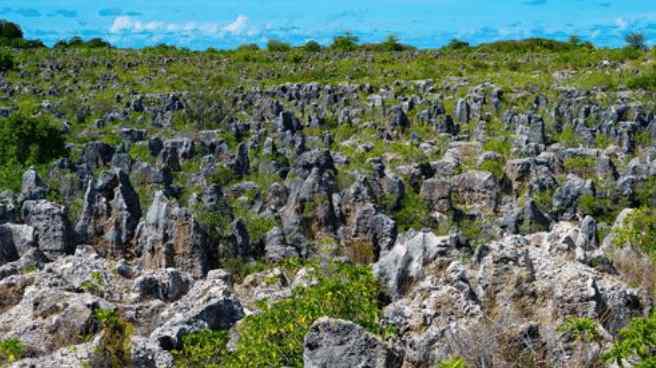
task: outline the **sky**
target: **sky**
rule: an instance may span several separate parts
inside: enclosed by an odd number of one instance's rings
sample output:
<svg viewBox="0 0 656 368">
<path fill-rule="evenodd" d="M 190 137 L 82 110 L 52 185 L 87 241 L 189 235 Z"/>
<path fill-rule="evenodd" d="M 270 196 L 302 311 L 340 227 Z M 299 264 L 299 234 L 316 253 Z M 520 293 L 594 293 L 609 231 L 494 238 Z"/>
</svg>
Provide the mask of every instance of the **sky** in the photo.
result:
<svg viewBox="0 0 656 368">
<path fill-rule="evenodd" d="M 327 45 L 335 35 L 351 31 L 363 42 L 377 42 L 392 34 L 405 43 L 421 48 L 439 47 L 456 37 L 474 44 L 503 39 L 517 39 L 537 36 L 563 40 L 574 34 L 599 46 L 621 46 L 626 33 L 637 31 L 645 34 L 650 44 L 656 41 L 656 0 L 359 0 L 121 0 L 101 1 L 79 0 L 0 0 L 0 17 L 21 24 L 27 38 L 38 38 L 51 45 L 58 40 L 79 36 L 85 38 L 101 37 L 120 47 L 136 48 L 163 43 L 199 50 L 209 48 L 233 48 L 242 43 L 266 44 L 267 39 L 277 39 L 297 45 L 313 39 Z"/>
</svg>

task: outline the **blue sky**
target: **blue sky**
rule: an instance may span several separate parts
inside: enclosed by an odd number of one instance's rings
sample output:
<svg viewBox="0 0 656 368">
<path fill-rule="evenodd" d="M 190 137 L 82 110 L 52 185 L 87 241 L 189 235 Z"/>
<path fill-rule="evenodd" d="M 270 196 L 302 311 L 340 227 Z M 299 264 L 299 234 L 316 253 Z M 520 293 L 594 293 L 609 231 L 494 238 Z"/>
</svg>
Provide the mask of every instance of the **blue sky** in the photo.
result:
<svg viewBox="0 0 656 368">
<path fill-rule="evenodd" d="M 105 1 L 71 0 L 0 0 L 0 17 L 19 23 L 24 29 L 27 37 L 43 39 L 49 45 L 60 39 L 80 36 L 84 38 L 101 37 L 120 47 L 140 47 L 164 42 L 194 49 L 217 48 L 230 48 L 242 43 L 253 42 L 264 45 L 267 39 L 275 38 L 297 44 L 313 39 L 328 44 L 333 36 L 349 30 L 366 42 L 382 40 L 388 34 L 395 34 L 404 42 L 420 47 L 438 47 L 455 37 L 475 43 L 504 39 L 538 36 L 565 39 L 572 33 L 601 46 L 621 46 L 625 34 L 632 31 L 644 32 L 649 41 L 656 41 L 656 0 L 370 0 L 313 0 L 119 0 Z"/>
</svg>

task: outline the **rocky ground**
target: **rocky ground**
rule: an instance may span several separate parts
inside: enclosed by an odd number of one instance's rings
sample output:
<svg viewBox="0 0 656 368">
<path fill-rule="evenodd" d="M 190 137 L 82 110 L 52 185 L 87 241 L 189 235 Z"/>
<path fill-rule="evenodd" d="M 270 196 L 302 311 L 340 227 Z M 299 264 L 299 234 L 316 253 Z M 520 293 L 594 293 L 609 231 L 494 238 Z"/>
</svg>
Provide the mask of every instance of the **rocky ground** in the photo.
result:
<svg viewBox="0 0 656 368">
<path fill-rule="evenodd" d="M 431 367 L 461 362 L 473 367 L 603 367 L 603 355 L 619 341 L 619 333 L 633 318 L 647 317 L 653 307 L 655 274 L 650 245 L 641 247 L 626 221 L 650 209 L 656 199 L 656 108 L 649 88 L 629 82 L 650 74 L 650 52 L 622 58 L 615 49 L 443 55 L 436 51 L 302 55 L 226 54 L 109 50 L 107 51 L 18 51 L 17 66 L 0 78 L 1 115 L 48 119 L 62 131 L 68 153 L 48 163 L 5 172 L 5 190 L 0 196 L 0 365 L 3 359 L 13 367 L 188 367 L 188 366 Z M 324 273 L 336 263 L 370 274 L 378 282 L 370 317 L 348 321 L 348 312 L 307 317 L 282 325 L 268 338 L 273 342 L 299 335 L 288 356 L 249 349 L 248 330 L 289 300 L 310 300 Z M 193 362 L 209 350 L 191 351 L 189 336 L 202 336 L 209 331 L 227 332 L 222 346 L 210 346 L 206 363 Z M 320 315 L 335 296 L 328 291 L 310 303 Z M 646 220 L 637 235 L 651 234 L 653 222 Z"/>
</svg>

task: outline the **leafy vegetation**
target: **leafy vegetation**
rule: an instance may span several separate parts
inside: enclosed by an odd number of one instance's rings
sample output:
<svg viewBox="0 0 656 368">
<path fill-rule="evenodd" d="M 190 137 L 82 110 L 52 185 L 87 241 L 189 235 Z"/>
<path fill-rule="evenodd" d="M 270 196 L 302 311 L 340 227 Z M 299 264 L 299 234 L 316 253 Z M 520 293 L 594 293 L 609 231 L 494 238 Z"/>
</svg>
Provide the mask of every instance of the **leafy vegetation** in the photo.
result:
<svg viewBox="0 0 656 368">
<path fill-rule="evenodd" d="M 604 359 L 609 363 L 615 363 L 621 367 L 650 368 L 656 367 L 656 328 L 656 313 L 652 313 L 650 316 L 643 318 L 635 318 L 624 328 L 620 331 L 618 340 L 612 346 L 604 355 Z"/>
<path fill-rule="evenodd" d="M 559 332 L 570 335 L 570 336 L 577 341 L 590 342 L 599 342 L 601 339 L 601 335 L 598 327 L 598 323 L 592 319 L 587 317 L 568 317 L 565 321 L 559 328 Z"/>
<path fill-rule="evenodd" d="M 130 337 L 133 332 L 133 326 L 122 319 L 116 310 L 104 309 L 98 309 L 95 313 L 95 317 L 100 323 L 102 328 L 100 338 L 100 342 L 94 354 L 92 366 L 106 368 L 118 368 L 127 367 L 132 364 L 131 353 L 131 344 Z"/>
<path fill-rule="evenodd" d="M 619 246 L 629 245 L 643 252 L 653 258 L 656 257 L 656 210 L 652 208 L 638 208 L 628 215 L 624 222 L 624 226 L 618 229 L 615 239 L 615 244 Z"/>
<path fill-rule="evenodd" d="M 247 317 L 237 326 L 240 337 L 233 352 L 228 352 L 225 346 L 227 342 L 227 333 L 220 331 L 205 331 L 189 335 L 183 339 L 183 348 L 174 353 L 178 367 L 268 367 L 276 366 L 303 367 L 303 339 L 313 322 L 320 317 L 325 316 L 350 320 L 363 326 L 373 333 L 382 334 L 387 332 L 379 325 L 380 307 L 378 301 L 379 287 L 368 267 L 332 263 L 323 268 L 316 264 L 309 265 L 313 268 L 312 276 L 319 282 L 311 288 L 295 288 L 290 298 L 270 305 L 264 303 L 260 305 L 261 313 Z"/>
<path fill-rule="evenodd" d="M 454 357 L 443 361 L 437 364 L 436 368 L 467 368 L 468 366 L 465 361 L 462 357 Z"/>
<path fill-rule="evenodd" d="M 25 346 L 19 339 L 13 338 L 8 338 L 10 339 L 0 340 L 0 366 L 4 366 L 4 364 L 10 364 L 15 362 L 21 359 L 25 353 Z"/>
<path fill-rule="evenodd" d="M 20 186 L 20 180 L 24 171 L 30 166 L 44 165 L 57 158 L 61 157 L 67 152 L 63 133 L 48 121 L 42 118 L 34 118 L 19 114 L 13 114 L 8 118 L 0 119 L 0 187 L 17 190 Z"/>
<path fill-rule="evenodd" d="M 11 53 L 4 51 L 0 51 L 0 72 L 6 72 L 14 68 L 15 62 L 14 64 L 14 59 Z"/>
</svg>

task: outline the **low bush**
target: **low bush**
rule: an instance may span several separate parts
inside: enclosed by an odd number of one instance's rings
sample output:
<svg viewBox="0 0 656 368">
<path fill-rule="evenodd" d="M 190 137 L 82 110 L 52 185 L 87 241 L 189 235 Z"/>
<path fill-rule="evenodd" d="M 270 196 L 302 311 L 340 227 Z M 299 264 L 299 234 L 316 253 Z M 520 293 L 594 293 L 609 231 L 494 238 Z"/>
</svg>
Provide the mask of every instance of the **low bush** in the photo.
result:
<svg viewBox="0 0 656 368">
<path fill-rule="evenodd" d="M 291 45 L 287 43 L 283 42 L 279 40 L 272 39 L 267 42 L 267 50 L 271 52 L 287 52 L 291 50 Z"/>
<path fill-rule="evenodd" d="M 25 353 L 25 347 L 23 343 L 19 340 L 15 338 L 8 338 L 10 339 L 0 340 L 0 366 L 4 366 L 6 364 L 10 364 L 17 361 L 21 359 Z"/>
<path fill-rule="evenodd" d="M 0 119 L 0 188 L 15 190 L 20 189 L 20 182 L 23 172 L 30 166 L 40 166 L 45 165 L 57 158 L 64 156 L 67 152 L 63 133 L 46 120 L 29 117 L 16 113 L 7 118 Z"/>
<path fill-rule="evenodd" d="M 620 332 L 618 338 L 612 346 L 604 355 L 604 359 L 609 363 L 614 363 L 621 367 L 648 368 L 656 367 L 656 336 L 656 313 L 652 313 L 650 316 L 642 318 L 635 318 L 624 328 Z"/>
<path fill-rule="evenodd" d="M 340 51 L 355 51 L 358 47 L 359 38 L 353 34 L 348 32 L 344 34 L 337 36 L 333 39 L 333 42 L 330 47 L 333 49 Z"/>
<path fill-rule="evenodd" d="M 318 283 L 310 288 L 296 288 L 288 299 L 269 305 L 262 303 L 260 313 L 245 318 L 237 327 L 240 338 L 230 353 L 226 348 L 227 333 L 219 331 L 205 331 L 189 335 L 183 339 L 183 347 L 173 353 L 178 367 L 257 367 L 303 367 L 303 340 L 313 322 L 323 316 L 350 320 L 377 334 L 387 333 L 379 324 L 381 308 L 378 302 L 379 287 L 369 267 L 331 263 L 325 266 L 312 265 L 313 275 Z"/>
<path fill-rule="evenodd" d="M 100 342 L 94 353 L 92 366 L 98 368 L 119 368 L 132 366 L 131 351 L 131 336 L 133 332 L 133 327 L 119 316 L 117 310 L 99 309 L 94 313 L 102 328 L 101 333 Z"/>
<path fill-rule="evenodd" d="M 645 207 L 636 210 L 627 216 L 624 222 L 624 226 L 617 230 L 617 234 L 614 241 L 617 246 L 629 245 L 655 259 L 656 259 L 656 211 L 652 208 Z"/>
<path fill-rule="evenodd" d="M 652 71 L 644 72 L 637 76 L 630 78 L 627 82 L 627 87 L 631 89 L 639 89 L 647 91 L 656 91 L 656 70 L 650 70 Z"/>
<path fill-rule="evenodd" d="M 310 41 L 309 41 L 303 46 L 303 50 L 307 52 L 320 52 L 322 48 L 321 45 L 317 42 L 312 40 Z"/>
<path fill-rule="evenodd" d="M 11 53 L 4 51 L 0 51 L 0 72 L 6 72 L 14 68 L 15 64 L 14 59 Z"/>
</svg>

